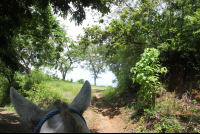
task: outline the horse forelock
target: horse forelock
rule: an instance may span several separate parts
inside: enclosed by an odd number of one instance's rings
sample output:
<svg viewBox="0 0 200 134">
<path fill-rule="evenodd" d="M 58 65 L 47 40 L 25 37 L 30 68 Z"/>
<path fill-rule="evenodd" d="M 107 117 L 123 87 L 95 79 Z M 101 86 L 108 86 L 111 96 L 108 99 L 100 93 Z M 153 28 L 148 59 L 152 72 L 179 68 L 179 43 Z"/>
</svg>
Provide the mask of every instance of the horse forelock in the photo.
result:
<svg viewBox="0 0 200 134">
<path fill-rule="evenodd" d="M 65 131 L 68 132 L 75 133 L 73 132 L 79 133 L 83 133 L 83 131 L 84 133 L 83 128 L 77 121 L 70 111 L 70 110 L 67 103 L 63 102 L 62 102 L 58 99 L 57 99 L 54 104 L 57 108 L 58 109 L 62 110 L 60 112 L 62 119 L 62 120 L 64 124 Z"/>
</svg>

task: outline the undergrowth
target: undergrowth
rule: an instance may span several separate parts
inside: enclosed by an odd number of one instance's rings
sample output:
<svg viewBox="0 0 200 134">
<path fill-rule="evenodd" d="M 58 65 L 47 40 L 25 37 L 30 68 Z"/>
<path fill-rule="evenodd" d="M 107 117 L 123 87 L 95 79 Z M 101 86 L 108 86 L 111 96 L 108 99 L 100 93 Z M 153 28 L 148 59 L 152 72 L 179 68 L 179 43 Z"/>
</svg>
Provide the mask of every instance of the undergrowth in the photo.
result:
<svg viewBox="0 0 200 134">
<path fill-rule="evenodd" d="M 113 98 L 117 96 L 117 94 L 121 93 L 121 91 L 117 90 L 116 89 L 116 88 L 111 87 L 113 86 L 108 86 L 106 90 L 103 92 L 103 97 L 104 95 L 103 100 L 108 102 L 112 102 Z"/>
<path fill-rule="evenodd" d="M 185 98 L 179 100 L 174 97 L 176 95 L 173 93 L 169 93 L 167 92 L 163 97 L 159 98 L 157 98 L 156 102 L 156 106 L 154 110 L 152 109 L 154 108 L 144 108 L 142 113 L 138 114 L 139 111 L 135 112 L 131 118 L 130 122 L 134 124 L 136 124 L 135 131 L 135 132 L 144 133 L 188 133 L 190 132 L 195 133 L 200 132 L 200 124 L 199 126 L 200 120 L 200 115 L 199 108 L 194 101 L 190 103 L 186 104 L 182 103 Z M 186 108 L 186 107 L 190 107 L 191 108 Z"/>
</svg>

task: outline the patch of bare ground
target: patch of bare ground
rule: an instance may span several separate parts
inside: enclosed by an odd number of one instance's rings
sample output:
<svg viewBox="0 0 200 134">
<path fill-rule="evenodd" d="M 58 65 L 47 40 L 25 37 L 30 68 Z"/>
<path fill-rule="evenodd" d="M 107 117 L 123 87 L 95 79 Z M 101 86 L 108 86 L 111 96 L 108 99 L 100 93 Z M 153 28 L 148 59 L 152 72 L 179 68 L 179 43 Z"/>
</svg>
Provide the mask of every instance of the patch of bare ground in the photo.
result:
<svg viewBox="0 0 200 134">
<path fill-rule="evenodd" d="M 31 128 L 27 123 L 23 122 L 17 114 L 10 112 L 6 110 L 0 108 L 0 133 L 29 133 L 33 132 Z"/>
<path fill-rule="evenodd" d="M 97 89 L 92 89 L 92 93 L 93 91 L 95 93 L 95 97 L 92 98 L 90 107 L 84 112 L 84 116 L 86 120 L 87 124 L 89 128 L 92 133 L 114 133 L 133 132 L 134 125 L 133 124 L 129 124 L 126 122 L 127 116 L 126 110 L 121 106 L 119 102 L 117 103 L 111 103 L 111 104 L 107 102 L 102 99 L 102 95 L 100 94 L 101 90 Z"/>
</svg>

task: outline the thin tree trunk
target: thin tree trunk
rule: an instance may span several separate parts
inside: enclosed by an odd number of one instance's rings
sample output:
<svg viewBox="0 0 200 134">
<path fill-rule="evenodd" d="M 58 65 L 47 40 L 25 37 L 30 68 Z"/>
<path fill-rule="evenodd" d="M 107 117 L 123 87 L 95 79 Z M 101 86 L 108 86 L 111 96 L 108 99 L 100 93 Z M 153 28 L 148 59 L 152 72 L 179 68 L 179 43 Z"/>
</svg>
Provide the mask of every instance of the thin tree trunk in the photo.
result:
<svg viewBox="0 0 200 134">
<path fill-rule="evenodd" d="M 27 67 L 26 68 L 26 72 L 27 74 L 31 74 L 31 68 Z"/>
<path fill-rule="evenodd" d="M 152 95 L 152 101 L 153 109 L 155 109 L 156 96 L 156 94 L 154 92 Z"/>
<path fill-rule="evenodd" d="M 21 52 L 20 51 L 21 55 L 20 59 L 21 57 L 21 59 L 24 63 L 26 71 L 27 74 L 31 74 L 31 60 L 29 58 L 26 62 L 25 59 L 23 57 Z M 32 57 L 32 52 L 34 51 L 31 51 L 31 56 L 29 57 Z"/>
<path fill-rule="evenodd" d="M 63 77 L 63 81 L 65 81 L 66 74 L 68 70 L 61 72 Z"/>
<path fill-rule="evenodd" d="M 63 78 L 62 77 L 63 81 L 65 81 L 66 73 L 63 72 L 63 76 L 62 74 Z"/>
<path fill-rule="evenodd" d="M 94 77 L 94 84 L 96 87 L 96 77 Z"/>
</svg>

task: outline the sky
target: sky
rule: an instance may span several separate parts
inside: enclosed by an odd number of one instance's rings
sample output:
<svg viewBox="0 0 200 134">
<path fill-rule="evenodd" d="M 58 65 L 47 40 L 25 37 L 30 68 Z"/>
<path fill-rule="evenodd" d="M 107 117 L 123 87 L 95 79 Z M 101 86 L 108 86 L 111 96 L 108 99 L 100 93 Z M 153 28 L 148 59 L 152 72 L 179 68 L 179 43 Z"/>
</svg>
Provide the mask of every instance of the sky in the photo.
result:
<svg viewBox="0 0 200 134">
<path fill-rule="evenodd" d="M 95 25 L 94 20 L 97 20 L 97 16 L 96 18 L 89 13 L 87 13 L 86 16 L 86 20 L 84 20 L 82 25 L 78 26 L 76 26 L 74 21 L 70 22 L 68 17 L 65 21 L 62 17 L 57 17 L 57 20 L 60 20 L 60 24 L 64 24 L 64 25 L 68 26 L 67 32 L 69 37 L 73 39 L 73 40 L 77 40 L 76 36 L 80 35 L 79 34 L 83 35 L 83 27 L 88 27 L 94 25 Z M 74 68 L 72 72 L 66 74 L 66 78 L 64 79 L 68 80 L 72 78 L 74 82 L 80 79 L 88 80 L 92 86 L 93 84 L 94 86 L 94 77 L 93 79 L 88 70 L 80 69 L 82 68 L 78 66 L 78 68 Z M 98 76 L 102 78 L 100 78 L 96 80 L 96 85 L 101 86 L 111 86 L 116 87 L 117 85 L 117 83 L 112 83 L 113 80 L 117 78 L 115 76 L 111 71 L 107 71 Z M 62 78 L 61 72 L 57 71 L 57 74 L 59 78 Z"/>
</svg>

